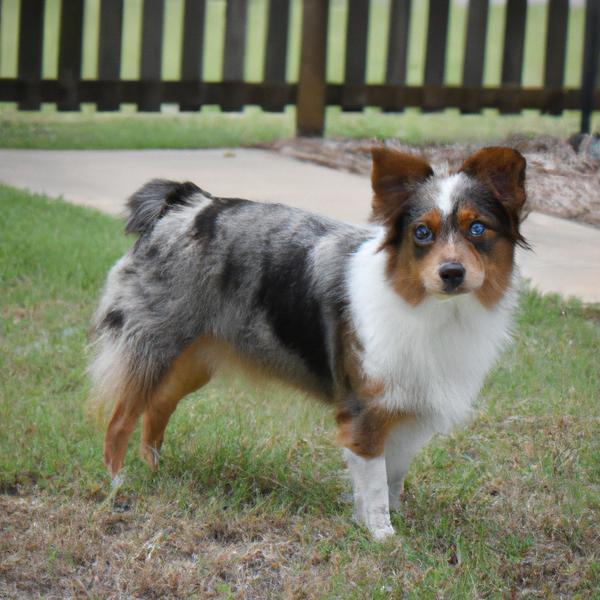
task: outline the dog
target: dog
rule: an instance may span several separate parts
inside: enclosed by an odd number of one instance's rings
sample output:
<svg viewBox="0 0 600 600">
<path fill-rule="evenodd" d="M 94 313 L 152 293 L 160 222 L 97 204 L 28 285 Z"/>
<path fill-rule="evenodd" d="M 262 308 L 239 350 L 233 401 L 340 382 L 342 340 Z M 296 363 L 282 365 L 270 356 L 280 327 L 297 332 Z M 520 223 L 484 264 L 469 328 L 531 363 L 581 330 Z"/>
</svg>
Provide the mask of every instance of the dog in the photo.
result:
<svg viewBox="0 0 600 600">
<path fill-rule="evenodd" d="M 351 225 L 282 205 L 215 197 L 190 183 L 151 180 L 129 199 L 126 232 L 139 236 L 132 249 L 112 267 L 94 320 L 95 355 L 90 368 L 95 398 L 115 403 L 105 436 L 104 461 L 113 477 L 122 467 L 129 437 L 142 416 L 141 457 L 156 469 L 167 422 L 181 398 L 205 385 L 223 364 L 287 382 L 333 405 L 339 436 L 353 485 L 354 516 L 377 540 L 393 534 L 389 511 L 399 507 L 404 479 L 413 456 L 437 433 L 444 433 L 466 420 L 491 365 L 510 336 L 511 317 L 517 298 L 516 245 L 527 245 L 518 228 L 525 199 L 525 160 L 515 149 L 487 147 L 467 158 L 458 171 L 437 173 L 423 158 L 379 145 L 372 149 L 372 223 L 367 226 Z"/>
</svg>

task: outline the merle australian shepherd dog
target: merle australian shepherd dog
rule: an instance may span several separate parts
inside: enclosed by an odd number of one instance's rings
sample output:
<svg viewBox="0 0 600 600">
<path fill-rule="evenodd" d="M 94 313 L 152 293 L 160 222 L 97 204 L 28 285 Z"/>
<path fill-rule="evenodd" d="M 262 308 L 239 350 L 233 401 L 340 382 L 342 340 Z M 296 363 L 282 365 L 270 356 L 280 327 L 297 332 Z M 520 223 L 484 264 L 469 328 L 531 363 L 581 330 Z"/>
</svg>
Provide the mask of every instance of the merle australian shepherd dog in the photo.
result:
<svg viewBox="0 0 600 600">
<path fill-rule="evenodd" d="M 445 432 L 467 417 L 484 379 L 508 335 L 515 299 L 514 246 L 525 243 L 518 229 L 524 201 L 525 159 L 515 150 L 499 147 L 485 148 L 466 159 L 459 171 L 435 174 L 425 159 L 379 146 L 372 151 L 372 226 L 354 226 L 282 205 L 214 197 L 193 184 L 154 179 L 129 198 L 126 232 L 139 235 L 134 247 L 112 267 L 95 318 L 95 355 L 91 367 L 95 398 L 114 405 L 105 439 L 104 460 L 113 477 L 121 470 L 130 434 L 142 416 L 141 455 L 155 469 L 168 420 L 182 398 L 207 383 L 221 366 L 226 365 L 286 381 L 331 404 L 336 414 L 338 433 L 353 484 L 355 517 L 377 540 L 393 533 L 388 511 L 399 507 L 404 478 L 412 458 L 436 432 Z"/>
</svg>

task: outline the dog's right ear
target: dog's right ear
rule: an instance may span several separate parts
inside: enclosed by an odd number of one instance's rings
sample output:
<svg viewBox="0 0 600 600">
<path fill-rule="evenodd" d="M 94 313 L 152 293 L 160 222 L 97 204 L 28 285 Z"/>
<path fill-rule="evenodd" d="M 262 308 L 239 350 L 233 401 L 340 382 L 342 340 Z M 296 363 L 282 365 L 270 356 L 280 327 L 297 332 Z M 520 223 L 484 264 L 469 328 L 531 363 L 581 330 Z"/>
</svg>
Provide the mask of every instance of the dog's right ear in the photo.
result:
<svg viewBox="0 0 600 600">
<path fill-rule="evenodd" d="M 413 187 L 434 174 L 430 165 L 422 158 L 381 146 L 375 146 L 371 148 L 372 158 L 372 165 L 371 182 L 374 195 L 372 202 L 373 220 L 383 223 L 389 222 L 393 217 L 399 213 L 404 203 L 408 198 Z"/>
</svg>

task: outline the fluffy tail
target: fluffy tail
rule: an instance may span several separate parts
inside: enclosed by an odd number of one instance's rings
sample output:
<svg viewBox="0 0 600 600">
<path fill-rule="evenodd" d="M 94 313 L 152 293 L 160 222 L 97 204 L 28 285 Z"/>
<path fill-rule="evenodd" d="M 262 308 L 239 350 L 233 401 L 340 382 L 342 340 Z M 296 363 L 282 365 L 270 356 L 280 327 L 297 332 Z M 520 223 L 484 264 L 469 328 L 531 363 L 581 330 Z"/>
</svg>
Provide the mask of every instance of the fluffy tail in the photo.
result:
<svg viewBox="0 0 600 600">
<path fill-rule="evenodd" d="M 129 215 L 126 225 L 126 233 L 141 235 L 151 230 L 155 224 L 159 220 L 173 207 L 190 205 L 192 196 L 199 192 L 208 195 L 197 186 L 190 182 L 181 183 L 168 180 L 155 179 L 147 183 L 130 197 L 126 203 L 129 210 Z"/>
<path fill-rule="evenodd" d="M 147 335 L 139 327 L 131 326 L 130 318 L 123 309 L 123 297 L 131 293 L 131 288 L 128 284 L 127 267 L 133 256 L 127 255 L 115 264 L 109 273 L 101 299 L 93 321 L 92 340 L 92 360 L 89 367 L 92 384 L 91 404 L 98 416 L 125 397 L 144 399 L 152 389 L 163 370 L 162 362 Z M 195 194 L 208 195 L 191 182 L 182 183 L 156 179 L 147 183 L 130 197 L 127 202 L 129 213 L 126 225 L 126 233 L 142 235 L 150 233 L 156 223 L 175 207 L 191 205 Z M 137 302 L 137 298 L 128 298 L 128 304 Z"/>
<path fill-rule="evenodd" d="M 93 384 L 90 409 L 94 410 L 93 415 L 98 419 L 104 419 L 108 414 L 108 410 L 112 409 L 104 441 L 104 461 L 112 476 L 116 476 L 123 465 L 129 439 L 138 420 L 147 408 L 150 395 L 150 386 L 156 383 L 156 373 L 152 374 L 147 364 L 144 370 L 142 363 L 137 362 L 126 337 L 122 335 L 113 335 L 105 329 L 96 340 L 96 353 L 89 369 Z M 153 467 L 156 463 L 151 453 L 147 459 Z"/>
<path fill-rule="evenodd" d="M 99 419 L 105 419 L 119 401 L 126 398 L 141 398 L 144 385 L 135 374 L 128 349 L 124 340 L 121 336 L 114 336 L 107 332 L 100 332 L 92 344 L 93 357 L 88 369 L 92 385 L 89 402 L 89 406 L 93 416 Z"/>
</svg>

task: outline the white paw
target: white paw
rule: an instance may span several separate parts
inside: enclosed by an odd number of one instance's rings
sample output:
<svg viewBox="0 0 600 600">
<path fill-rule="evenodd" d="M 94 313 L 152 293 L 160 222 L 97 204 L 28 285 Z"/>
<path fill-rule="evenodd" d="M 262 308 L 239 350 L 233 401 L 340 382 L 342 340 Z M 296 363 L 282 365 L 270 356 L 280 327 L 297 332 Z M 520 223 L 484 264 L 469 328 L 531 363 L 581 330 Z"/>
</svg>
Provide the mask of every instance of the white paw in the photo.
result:
<svg viewBox="0 0 600 600">
<path fill-rule="evenodd" d="M 391 524 L 389 513 L 387 510 L 383 513 L 377 512 L 369 514 L 364 522 L 365 525 L 375 540 L 381 540 L 395 534 L 395 532 Z"/>
<path fill-rule="evenodd" d="M 390 524 L 383 527 L 371 528 L 369 526 L 369 531 L 375 540 L 380 541 L 385 539 L 391 536 L 395 535 L 395 531 Z"/>
</svg>

